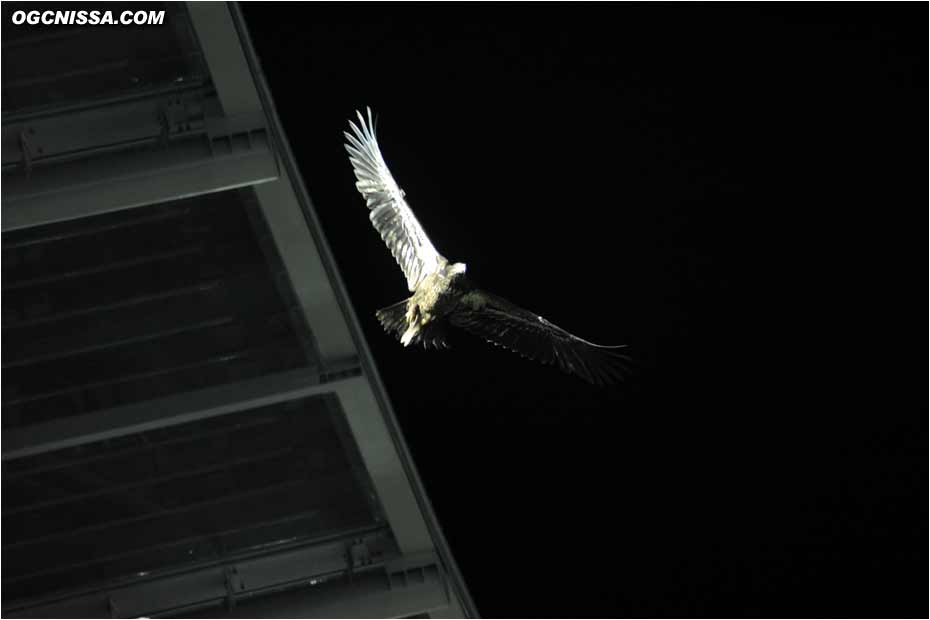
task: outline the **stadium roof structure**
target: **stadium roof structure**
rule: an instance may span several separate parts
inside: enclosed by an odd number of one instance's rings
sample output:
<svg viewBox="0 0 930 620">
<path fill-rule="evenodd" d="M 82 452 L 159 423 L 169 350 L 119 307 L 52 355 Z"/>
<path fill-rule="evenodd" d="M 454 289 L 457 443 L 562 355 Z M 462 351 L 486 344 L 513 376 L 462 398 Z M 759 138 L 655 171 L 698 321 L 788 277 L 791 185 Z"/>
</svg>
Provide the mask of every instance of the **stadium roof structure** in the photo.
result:
<svg viewBox="0 0 930 620">
<path fill-rule="evenodd" d="M 290 151 L 238 7 L 234 3 L 146 3 L 145 8 L 167 11 L 163 27 L 14 26 L 4 14 L 2 108 L 2 457 L 2 608 L 4 617 L 472 617 L 477 614 L 422 488 Z"/>
</svg>

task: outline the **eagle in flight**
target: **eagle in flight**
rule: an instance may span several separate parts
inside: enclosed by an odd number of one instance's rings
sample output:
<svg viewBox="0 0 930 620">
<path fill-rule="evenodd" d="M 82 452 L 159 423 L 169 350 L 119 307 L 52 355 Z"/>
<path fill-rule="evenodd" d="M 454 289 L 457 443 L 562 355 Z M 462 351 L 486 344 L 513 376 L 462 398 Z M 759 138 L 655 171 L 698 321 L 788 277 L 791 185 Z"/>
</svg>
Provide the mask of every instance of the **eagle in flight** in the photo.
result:
<svg viewBox="0 0 930 620">
<path fill-rule="evenodd" d="M 626 346 L 600 346 L 575 336 L 541 317 L 497 296 L 477 288 L 466 276 L 466 264 L 458 262 L 452 264 L 436 250 L 405 200 L 405 193 L 394 180 L 380 151 L 370 108 L 366 117 L 357 111 L 358 125 L 349 120 L 351 132 L 344 132 L 348 154 L 357 179 L 356 187 L 365 199 L 370 212 L 370 219 L 403 271 L 412 297 L 377 311 L 376 315 L 384 330 L 395 335 L 403 345 L 418 344 L 426 348 L 448 348 L 447 331 L 448 326 L 458 328 L 531 359 L 554 365 L 593 384 L 609 384 L 621 378 L 629 358 L 618 351 Z"/>
</svg>

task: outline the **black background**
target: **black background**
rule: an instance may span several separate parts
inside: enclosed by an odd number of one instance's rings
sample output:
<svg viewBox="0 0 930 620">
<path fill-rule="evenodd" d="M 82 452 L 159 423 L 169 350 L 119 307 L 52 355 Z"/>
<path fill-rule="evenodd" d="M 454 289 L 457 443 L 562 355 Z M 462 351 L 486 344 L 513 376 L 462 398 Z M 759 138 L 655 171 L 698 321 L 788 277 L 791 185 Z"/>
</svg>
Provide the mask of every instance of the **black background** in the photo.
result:
<svg viewBox="0 0 930 620">
<path fill-rule="evenodd" d="M 926 259 L 927 255 L 927 7 L 923 4 L 601 5 L 244 5 L 245 16 L 293 150 L 440 521 L 483 616 L 924 616 L 927 555 Z M 407 296 L 402 275 L 371 226 L 342 147 L 342 131 L 354 109 L 369 105 L 378 113 L 381 150 L 439 252 L 468 264 L 472 279 L 591 341 L 631 344 L 639 371 L 626 385 L 600 389 L 463 337 L 444 354 L 405 349 L 380 331 L 373 311 Z"/>
</svg>

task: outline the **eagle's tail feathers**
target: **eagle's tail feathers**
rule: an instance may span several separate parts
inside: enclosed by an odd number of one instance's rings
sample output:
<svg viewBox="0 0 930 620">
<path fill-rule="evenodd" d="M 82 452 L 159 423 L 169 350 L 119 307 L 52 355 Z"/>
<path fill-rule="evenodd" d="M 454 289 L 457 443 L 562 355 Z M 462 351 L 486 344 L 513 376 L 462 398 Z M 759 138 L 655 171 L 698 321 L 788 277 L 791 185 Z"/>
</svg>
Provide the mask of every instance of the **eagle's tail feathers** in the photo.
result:
<svg viewBox="0 0 930 620">
<path fill-rule="evenodd" d="M 379 321 L 386 332 L 394 335 L 399 338 L 403 335 L 407 328 L 406 316 L 408 300 L 406 299 L 381 309 L 376 312 L 376 316 Z"/>
<path fill-rule="evenodd" d="M 376 311 L 376 316 L 386 332 L 393 335 L 406 346 L 412 344 L 421 346 L 427 349 L 446 349 L 450 348 L 444 327 L 438 321 L 432 321 L 415 329 L 411 329 L 407 321 L 407 308 L 408 300 L 404 300 Z"/>
</svg>

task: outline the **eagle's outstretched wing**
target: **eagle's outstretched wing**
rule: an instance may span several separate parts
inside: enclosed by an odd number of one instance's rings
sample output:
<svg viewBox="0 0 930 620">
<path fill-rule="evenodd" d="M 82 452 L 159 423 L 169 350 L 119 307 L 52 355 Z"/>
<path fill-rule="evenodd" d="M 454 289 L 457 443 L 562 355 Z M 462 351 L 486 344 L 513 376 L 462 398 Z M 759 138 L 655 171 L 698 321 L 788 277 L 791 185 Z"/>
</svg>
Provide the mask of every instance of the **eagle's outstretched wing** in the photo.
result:
<svg viewBox="0 0 930 620">
<path fill-rule="evenodd" d="M 359 126 L 350 120 L 351 133 L 344 132 L 347 142 L 346 146 L 357 180 L 356 187 L 365 199 L 370 210 L 370 220 L 388 247 L 404 273 L 410 291 L 414 291 L 425 276 L 437 270 L 443 259 L 437 252 L 406 202 L 402 191 L 393 178 L 383 158 L 376 138 L 370 108 L 367 108 L 367 119 L 358 111 Z"/>
<path fill-rule="evenodd" d="M 523 356 L 543 363 L 556 365 L 566 372 L 577 376 L 593 384 L 606 384 L 613 383 L 622 378 L 631 359 L 619 352 L 625 345 L 611 347 L 593 344 L 575 336 L 544 319 L 497 296 L 477 289 L 463 296 L 460 306 L 448 317 L 451 323 L 494 344 L 511 350 Z"/>
</svg>

